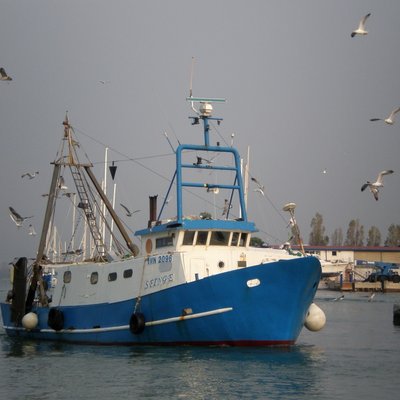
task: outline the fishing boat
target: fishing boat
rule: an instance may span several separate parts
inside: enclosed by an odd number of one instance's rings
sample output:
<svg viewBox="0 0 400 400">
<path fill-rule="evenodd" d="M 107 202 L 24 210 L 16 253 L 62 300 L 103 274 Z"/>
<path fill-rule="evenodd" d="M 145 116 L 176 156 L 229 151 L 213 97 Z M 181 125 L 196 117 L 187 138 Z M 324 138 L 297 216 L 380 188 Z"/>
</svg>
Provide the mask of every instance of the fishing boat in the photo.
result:
<svg viewBox="0 0 400 400">
<path fill-rule="evenodd" d="M 158 213 L 157 196 L 149 196 L 149 218 L 147 226 L 135 232 L 135 244 L 95 176 L 90 162 L 81 162 L 78 156 L 79 146 L 74 130 L 66 117 L 59 151 L 53 165 L 53 172 L 37 255 L 31 266 L 25 257 L 21 257 L 13 264 L 12 287 L 1 307 L 4 329 L 8 335 L 40 340 L 50 340 L 89 344 L 118 345 L 194 345 L 263 346 L 289 346 L 295 343 L 304 325 L 312 330 L 320 330 L 326 321 L 323 312 L 313 302 L 321 275 L 320 261 L 312 256 L 294 256 L 281 249 L 250 247 L 251 235 L 257 231 L 255 224 L 247 219 L 241 157 L 235 147 L 211 142 L 209 133 L 214 123 L 220 124 L 223 119 L 213 117 L 213 104 L 223 102 L 218 98 L 195 98 L 190 95 L 188 99 L 195 113 L 191 120 L 192 128 L 202 127 L 202 144 L 179 144 L 174 151 L 176 159 L 170 184 Z M 64 251 L 54 244 L 55 204 L 67 196 L 64 174 L 69 170 L 75 187 L 75 211 L 81 218 L 90 239 L 76 249 L 70 244 Z M 223 211 L 218 213 L 186 211 L 196 202 L 189 199 L 194 194 L 223 199 Z M 163 217 L 166 201 L 173 196 L 176 201 L 176 210 L 171 218 Z M 110 226 L 118 229 L 113 229 L 108 244 L 105 239 L 105 232 Z"/>
</svg>

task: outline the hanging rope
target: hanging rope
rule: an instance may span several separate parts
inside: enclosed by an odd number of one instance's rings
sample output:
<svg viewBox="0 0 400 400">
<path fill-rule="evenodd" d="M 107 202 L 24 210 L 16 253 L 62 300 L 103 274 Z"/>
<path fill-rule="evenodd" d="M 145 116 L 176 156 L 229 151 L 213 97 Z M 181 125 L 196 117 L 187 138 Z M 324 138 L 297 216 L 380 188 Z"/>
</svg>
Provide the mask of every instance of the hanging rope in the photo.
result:
<svg viewBox="0 0 400 400">
<path fill-rule="evenodd" d="M 149 257 L 147 256 L 148 257 L 144 257 L 142 270 L 140 286 L 139 285 L 139 290 L 138 297 L 137 297 L 134 309 L 134 314 L 136 313 L 139 308 L 140 311 L 141 300 L 141 296 L 143 283 L 145 270 L 146 260 L 147 262 Z"/>
</svg>

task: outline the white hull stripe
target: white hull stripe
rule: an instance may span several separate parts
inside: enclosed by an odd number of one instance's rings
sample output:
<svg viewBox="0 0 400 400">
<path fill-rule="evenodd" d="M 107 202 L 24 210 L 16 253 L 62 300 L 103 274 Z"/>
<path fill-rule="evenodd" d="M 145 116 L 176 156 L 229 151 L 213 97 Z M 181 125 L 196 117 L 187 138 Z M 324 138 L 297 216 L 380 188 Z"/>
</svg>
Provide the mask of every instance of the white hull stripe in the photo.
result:
<svg viewBox="0 0 400 400">
<path fill-rule="evenodd" d="M 192 319 L 210 316 L 227 312 L 234 310 L 232 307 L 228 307 L 199 313 L 186 315 L 159 320 L 146 322 L 144 326 L 152 326 L 182 321 L 189 319 Z M 101 328 L 79 329 L 65 329 L 56 332 L 58 333 L 69 333 L 73 334 L 84 333 L 96 333 L 116 331 L 129 329 L 129 325 L 121 325 L 123 326 L 107 327 Z M 4 326 L 4 329 L 11 330 L 26 330 L 21 327 L 8 326 Z M 42 329 L 38 332 L 43 333 L 54 333 L 55 331 L 51 329 Z"/>
</svg>

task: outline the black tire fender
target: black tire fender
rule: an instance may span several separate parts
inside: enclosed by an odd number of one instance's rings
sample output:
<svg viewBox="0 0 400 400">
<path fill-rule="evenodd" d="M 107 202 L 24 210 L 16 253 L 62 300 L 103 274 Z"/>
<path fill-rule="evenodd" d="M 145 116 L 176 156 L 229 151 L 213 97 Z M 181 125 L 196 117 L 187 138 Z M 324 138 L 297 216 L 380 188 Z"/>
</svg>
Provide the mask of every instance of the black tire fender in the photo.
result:
<svg viewBox="0 0 400 400">
<path fill-rule="evenodd" d="M 138 334 L 142 333 L 145 327 L 145 318 L 143 313 L 137 312 L 138 313 L 133 313 L 130 319 L 129 323 L 130 331 L 134 334 Z"/>
<path fill-rule="evenodd" d="M 59 331 L 63 329 L 64 325 L 64 315 L 62 311 L 56 308 L 52 308 L 49 310 L 48 317 L 48 326 L 56 331 Z"/>
</svg>

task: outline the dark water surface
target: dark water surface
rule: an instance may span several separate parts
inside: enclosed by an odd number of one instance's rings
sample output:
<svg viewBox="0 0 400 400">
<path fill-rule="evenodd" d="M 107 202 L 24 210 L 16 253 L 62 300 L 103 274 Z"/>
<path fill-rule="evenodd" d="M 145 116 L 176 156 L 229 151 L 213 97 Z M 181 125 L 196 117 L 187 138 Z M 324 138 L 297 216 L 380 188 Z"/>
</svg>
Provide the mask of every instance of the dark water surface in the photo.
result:
<svg viewBox="0 0 400 400">
<path fill-rule="evenodd" d="M 366 293 L 345 293 L 344 300 L 332 301 L 342 293 L 327 291 L 319 291 L 315 302 L 326 312 L 327 325 L 321 332 L 312 333 L 304 329 L 296 345 L 289 349 L 206 347 L 103 347 L 24 341 L 8 338 L 0 327 L 0 399 L 108 399 L 351 399 L 398 399 L 400 391 L 400 327 L 393 326 L 393 303 L 400 303 L 400 294 L 377 294 L 370 303 Z M 6 290 L 0 290 L 0 296 L 5 298 Z"/>
</svg>

